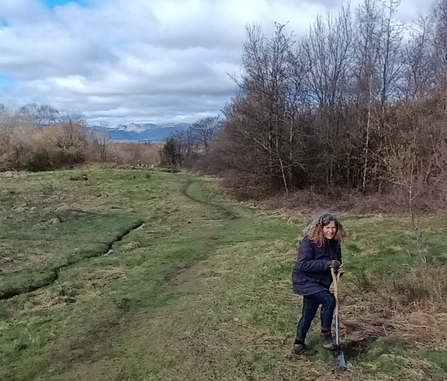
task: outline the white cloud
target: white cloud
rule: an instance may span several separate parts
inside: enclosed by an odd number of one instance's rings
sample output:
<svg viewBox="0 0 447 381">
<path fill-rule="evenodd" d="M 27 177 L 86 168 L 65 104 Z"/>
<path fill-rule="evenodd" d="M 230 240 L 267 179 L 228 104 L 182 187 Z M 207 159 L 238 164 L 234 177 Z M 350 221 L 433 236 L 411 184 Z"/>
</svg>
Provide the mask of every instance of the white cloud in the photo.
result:
<svg viewBox="0 0 447 381">
<path fill-rule="evenodd" d="M 319 13 L 324 13 L 328 10 L 336 11 L 342 6 L 343 0 L 89 0 L 86 8 L 74 2 L 49 9 L 37 0 L 0 0 L 0 77 L 12 78 L 12 83 L 2 87 L 2 102 L 14 110 L 27 103 L 49 104 L 61 111 L 76 110 L 84 112 L 90 123 L 108 121 L 109 125 L 134 122 L 138 123 L 183 121 L 190 122 L 207 115 L 215 115 L 232 97 L 235 87 L 228 74 L 238 70 L 245 34 L 245 25 L 252 23 L 261 24 L 266 34 L 272 33 L 275 22 L 288 23 L 287 29 L 300 36 Z M 407 3 L 403 17 L 414 17 L 416 8 L 424 12 L 427 6 L 422 0 L 403 0 L 401 9 Z"/>
</svg>

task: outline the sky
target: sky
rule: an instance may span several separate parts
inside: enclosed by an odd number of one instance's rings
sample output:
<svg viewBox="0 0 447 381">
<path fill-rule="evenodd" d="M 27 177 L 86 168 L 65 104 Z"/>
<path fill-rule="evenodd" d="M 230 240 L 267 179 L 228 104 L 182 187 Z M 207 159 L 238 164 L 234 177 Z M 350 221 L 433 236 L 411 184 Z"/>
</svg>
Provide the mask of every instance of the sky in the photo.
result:
<svg viewBox="0 0 447 381">
<path fill-rule="evenodd" d="M 238 74 L 243 45 L 246 38 L 246 25 L 259 24 L 268 37 L 273 31 L 275 22 L 288 25 L 286 30 L 300 37 L 319 14 L 336 13 L 348 2 L 341 0 L 76 0 L 0 0 L 0 102 L 13 111 L 28 103 L 47 104 L 62 112 L 82 112 L 89 125 L 103 125 L 114 127 L 119 124 L 140 123 L 191 123 L 205 117 L 218 115 L 235 93 L 236 87 L 229 74 Z M 419 14 L 427 14 L 432 0 L 400 0 L 399 17 L 403 20 L 415 20 Z M 362 0 L 351 0 L 352 9 Z"/>
</svg>

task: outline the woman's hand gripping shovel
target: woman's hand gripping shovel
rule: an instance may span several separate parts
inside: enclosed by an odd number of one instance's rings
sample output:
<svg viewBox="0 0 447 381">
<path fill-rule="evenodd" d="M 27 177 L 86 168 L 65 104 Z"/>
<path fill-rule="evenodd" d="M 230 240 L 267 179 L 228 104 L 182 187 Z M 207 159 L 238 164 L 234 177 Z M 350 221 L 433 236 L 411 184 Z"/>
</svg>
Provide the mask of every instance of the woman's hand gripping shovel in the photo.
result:
<svg viewBox="0 0 447 381">
<path fill-rule="evenodd" d="M 336 343 L 336 349 L 334 354 L 334 358 L 335 372 L 337 374 L 344 372 L 347 368 L 345 358 L 343 353 L 341 350 L 340 346 L 339 323 L 339 311 L 338 304 L 339 306 L 338 297 L 338 284 L 341 276 L 341 272 L 335 273 L 335 269 L 331 268 L 331 272 L 333 280 L 334 288 L 334 294 L 336 302 L 335 311 L 335 321 Z"/>
</svg>

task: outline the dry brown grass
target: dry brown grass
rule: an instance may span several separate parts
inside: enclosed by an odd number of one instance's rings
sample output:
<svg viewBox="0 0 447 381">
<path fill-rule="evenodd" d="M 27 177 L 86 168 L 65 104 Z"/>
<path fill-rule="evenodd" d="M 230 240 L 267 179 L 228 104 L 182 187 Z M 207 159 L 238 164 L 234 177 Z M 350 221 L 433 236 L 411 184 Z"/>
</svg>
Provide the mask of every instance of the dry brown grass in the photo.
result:
<svg viewBox="0 0 447 381">
<path fill-rule="evenodd" d="M 373 313 L 347 318 L 343 318 L 340 323 L 342 341 L 345 347 L 354 350 L 360 351 L 369 343 L 381 338 L 397 339 L 411 344 L 415 348 L 430 348 L 433 350 L 447 350 L 447 314 L 434 312 L 430 313 L 419 311 L 413 311 L 384 317 L 381 313 Z"/>
<path fill-rule="evenodd" d="M 21 177 L 26 175 L 26 172 L 20 171 L 21 172 L 13 171 L 3 171 L 5 172 L 0 172 L 0 180 L 3 179 L 14 178 Z"/>
<path fill-rule="evenodd" d="M 275 210 L 281 209 L 290 210 L 307 214 L 314 212 L 316 210 L 331 210 L 338 213 L 361 214 L 398 214 L 409 213 L 408 195 L 403 190 L 397 187 L 391 188 L 390 186 L 385 193 L 377 193 L 365 194 L 355 191 L 349 191 L 342 189 L 334 189 L 329 192 L 320 193 L 312 190 L 302 190 L 287 194 L 281 194 L 258 201 L 256 204 L 264 208 Z M 426 187 L 412 206 L 414 212 L 426 214 L 437 214 L 442 213 L 446 208 L 446 200 L 443 194 L 445 186 L 438 184 L 439 187 Z"/>
<path fill-rule="evenodd" d="M 389 300 L 388 304 L 390 309 L 399 312 L 409 309 L 414 309 L 418 311 L 435 312 L 447 312 L 447 306 L 445 302 L 445 296 L 447 293 L 447 280 L 445 276 L 445 268 L 423 263 L 409 270 L 404 276 L 388 280 L 388 282 L 384 281 L 381 291 L 383 298 L 389 295 Z"/>
<path fill-rule="evenodd" d="M 447 281 L 443 268 L 433 266 L 426 264 L 421 264 L 399 277 L 377 278 L 374 282 L 374 291 L 364 294 L 359 294 L 354 284 L 349 282 L 342 285 L 341 306 L 341 330 L 343 338 L 347 346 L 359 347 L 377 339 L 387 337 L 410 342 L 420 347 L 435 348 L 439 350 L 447 350 L 447 307 L 445 303 L 445 297 L 447 290 Z"/>
<path fill-rule="evenodd" d="M 108 161 L 121 165 L 131 165 L 135 166 L 140 165 L 158 165 L 160 161 L 159 154 L 160 145 L 152 144 L 123 143 L 117 142 L 113 142 L 108 147 Z"/>
</svg>

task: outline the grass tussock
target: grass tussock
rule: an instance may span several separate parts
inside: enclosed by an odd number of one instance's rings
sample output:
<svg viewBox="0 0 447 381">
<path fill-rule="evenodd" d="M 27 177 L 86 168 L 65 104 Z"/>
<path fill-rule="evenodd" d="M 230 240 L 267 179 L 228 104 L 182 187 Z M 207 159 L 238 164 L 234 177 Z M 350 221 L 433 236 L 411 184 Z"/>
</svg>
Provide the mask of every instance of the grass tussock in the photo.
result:
<svg viewBox="0 0 447 381">
<path fill-rule="evenodd" d="M 423 263 L 413 268 L 412 268 L 402 276 L 396 277 L 388 280 L 384 279 L 383 288 L 383 298 L 386 295 L 391 295 L 389 308 L 399 312 L 411 308 L 419 311 L 432 312 L 447 312 L 446 296 L 447 294 L 447 279 L 444 267 Z"/>
<path fill-rule="evenodd" d="M 398 340 L 415 343 L 421 348 L 431 347 L 440 350 L 447 350 L 447 308 L 445 304 L 445 297 L 447 290 L 447 281 L 444 267 L 425 263 L 420 263 L 401 274 L 383 277 L 375 277 L 363 271 L 355 277 L 353 282 L 347 282 L 344 286 L 344 295 L 341 301 L 343 318 L 341 324 L 342 334 L 346 342 L 347 347 L 356 347 L 360 353 L 370 343 L 381 339 Z"/>
<path fill-rule="evenodd" d="M 352 294 L 360 292 L 365 295 L 374 296 L 372 299 L 366 300 L 369 310 L 381 311 L 384 315 L 394 314 L 398 314 L 408 310 L 431 312 L 447 312 L 447 306 L 445 302 L 445 296 L 447 292 L 447 279 L 445 276 L 445 270 L 442 266 L 438 266 L 427 263 L 421 263 L 411 267 L 402 273 L 383 276 L 375 276 L 365 271 L 361 271 L 353 276 L 351 282 L 348 286 L 348 291 Z"/>
</svg>

